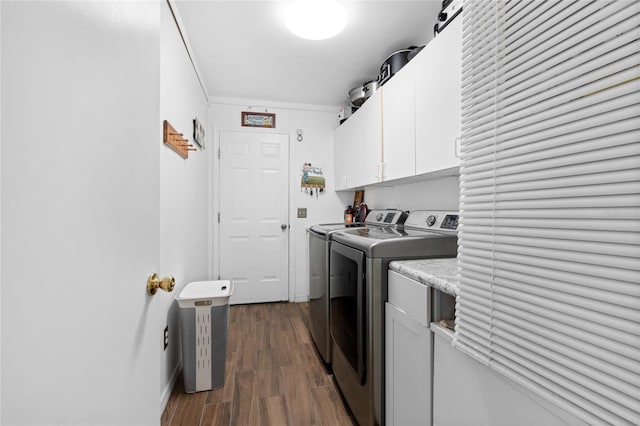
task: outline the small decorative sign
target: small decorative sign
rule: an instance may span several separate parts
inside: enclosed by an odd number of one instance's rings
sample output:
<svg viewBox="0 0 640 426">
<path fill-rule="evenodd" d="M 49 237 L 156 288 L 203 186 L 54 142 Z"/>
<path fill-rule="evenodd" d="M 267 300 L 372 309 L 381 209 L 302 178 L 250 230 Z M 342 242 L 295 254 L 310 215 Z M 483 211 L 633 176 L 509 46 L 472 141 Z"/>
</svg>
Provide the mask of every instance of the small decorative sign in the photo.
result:
<svg viewBox="0 0 640 426">
<path fill-rule="evenodd" d="M 205 132 L 204 128 L 201 123 L 196 116 L 193 120 L 193 138 L 196 143 L 202 148 L 204 149 L 204 144 Z"/>
<path fill-rule="evenodd" d="M 316 198 L 318 198 L 319 194 L 324 193 L 325 187 L 325 179 L 321 168 L 312 166 L 311 163 L 304 163 L 302 170 L 301 187 L 301 192 L 304 187 L 305 193 L 313 197 L 315 191 Z"/>
<path fill-rule="evenodd" d="M 241 112 L 242 118 L 241 125 L 247 127 L 276 128 L 276 115 L 273 113 L 242 112 Z"/>
</svg>

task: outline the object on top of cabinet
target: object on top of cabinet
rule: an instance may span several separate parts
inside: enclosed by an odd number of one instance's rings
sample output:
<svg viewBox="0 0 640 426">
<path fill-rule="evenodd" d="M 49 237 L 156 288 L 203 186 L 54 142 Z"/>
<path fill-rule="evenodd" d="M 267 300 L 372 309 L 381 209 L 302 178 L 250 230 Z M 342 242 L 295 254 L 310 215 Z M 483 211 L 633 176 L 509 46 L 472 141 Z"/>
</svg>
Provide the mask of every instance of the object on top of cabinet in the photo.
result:
<svg viewBox="0 0 640 426">
<path fill-rule="evenodd" d="M 364 102 L 366 98 L 365 97 L 365 92 L 364 87 L 365 86 L 361 85 L 351 89 L 349 92 L 349 98 L 352 105 L 357 107 L 361 106 Z"/>
<path fill-rule="evenodd" d="M 444 0 L 442 3 L 442 9 L 438 15 L 438 21 L 434 27 L 434 37 L 445 29 L 451 21 L 455 18 L 461 13 L 463 0 Z"/>
<path fill-rule="evenodd" d="M 411 58 L 413 58 L 422 47 L 415 46 L 411 46 L 394 52 L 385 59 L 380 68 L 380 73 L 378 79 L 378 83 L 380 86 L 384 85 L 387 81 L 408 63 Z"/>
</svg>

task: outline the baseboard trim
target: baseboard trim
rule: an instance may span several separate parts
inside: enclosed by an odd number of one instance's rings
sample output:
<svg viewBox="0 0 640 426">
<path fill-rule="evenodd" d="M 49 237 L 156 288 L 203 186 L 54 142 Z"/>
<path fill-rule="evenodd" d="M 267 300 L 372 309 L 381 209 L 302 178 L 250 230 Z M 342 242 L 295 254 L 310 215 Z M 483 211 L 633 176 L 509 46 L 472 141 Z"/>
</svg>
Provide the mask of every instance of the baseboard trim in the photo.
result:
<svg viewBox="0 0 640 426">
<path fill-rule="evenodd" d="M 161 394 L 160 403 L 160 409 L 161 407 L 160 414 L 164 413 L 173 389 L 181 371 L 182 371 L 182 360 L 176 364 L 176 365 L 172 374 L 168 382 L 165 386 Z"/>
</svg>

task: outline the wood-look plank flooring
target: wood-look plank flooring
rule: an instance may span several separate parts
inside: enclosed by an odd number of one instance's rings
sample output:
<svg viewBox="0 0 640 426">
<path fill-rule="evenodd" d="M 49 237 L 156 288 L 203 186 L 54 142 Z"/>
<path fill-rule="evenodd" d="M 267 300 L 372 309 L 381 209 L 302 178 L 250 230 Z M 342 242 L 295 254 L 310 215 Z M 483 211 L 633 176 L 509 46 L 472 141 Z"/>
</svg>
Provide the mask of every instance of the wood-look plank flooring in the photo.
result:
<svg viewBox="0 0 640 426">
<path fill-rule="evenodd" d="M 332 377 L 323 366 L 311 340 L 308 327 L 309 303 L 268 303 L 262 304 L 230 306 L 230 314 L 224 387 L 210 391 L 188 394 L 184 392 L 182 377 L 179 376 L 161 420 L 161 426 L 192 425 L 293 425 L 297 426 L 346 425 L 351 426 L 355 423 L 346 410 Z"/>
</svg>

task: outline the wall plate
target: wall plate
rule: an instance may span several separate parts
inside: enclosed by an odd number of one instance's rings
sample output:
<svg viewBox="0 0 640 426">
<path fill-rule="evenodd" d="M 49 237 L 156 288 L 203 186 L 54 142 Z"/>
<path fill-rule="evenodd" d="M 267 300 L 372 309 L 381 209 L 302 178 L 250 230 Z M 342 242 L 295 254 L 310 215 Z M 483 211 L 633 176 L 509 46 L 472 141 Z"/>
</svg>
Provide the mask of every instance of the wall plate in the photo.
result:
<svg viewBox="0 0 640 426">
<path fill-rule="evenodd" d="M 164 330 L 163 337 L 163 342 L 164 350 L 166 350 L 168 346 L 169 329 L 168 325 L 167 325 Z"/>
</svg>

